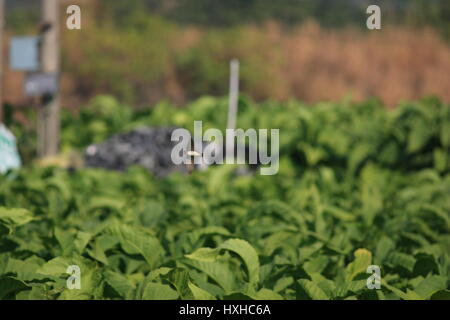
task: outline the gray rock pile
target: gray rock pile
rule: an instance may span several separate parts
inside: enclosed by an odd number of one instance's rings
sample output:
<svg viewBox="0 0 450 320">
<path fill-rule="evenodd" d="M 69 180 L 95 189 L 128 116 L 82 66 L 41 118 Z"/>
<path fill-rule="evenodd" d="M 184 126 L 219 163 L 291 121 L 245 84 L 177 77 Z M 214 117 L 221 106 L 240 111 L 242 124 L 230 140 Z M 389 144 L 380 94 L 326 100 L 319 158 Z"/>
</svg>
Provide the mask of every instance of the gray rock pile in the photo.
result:
<svg viewBox="0 0 450 320">
<path fill-rule="evenodd" d="M 85 156 L 85 163 L 86 167 L 102 168 L 110 170 L 124 171 L 128 167 L 132 165 L 139 165 L 149 170 L 157 177 L 163 177 L 174 171 L 187 172 L 185 165 L 174 165 L 171 159 L 172 148 L 177 143 L 171 141 L 171 134 L 175 127 L 162 127 L 158 128 L 142 127 L 126 133 L 115 135 L 103 143 L 91 145 L 86 149 Z"/>
</svg>

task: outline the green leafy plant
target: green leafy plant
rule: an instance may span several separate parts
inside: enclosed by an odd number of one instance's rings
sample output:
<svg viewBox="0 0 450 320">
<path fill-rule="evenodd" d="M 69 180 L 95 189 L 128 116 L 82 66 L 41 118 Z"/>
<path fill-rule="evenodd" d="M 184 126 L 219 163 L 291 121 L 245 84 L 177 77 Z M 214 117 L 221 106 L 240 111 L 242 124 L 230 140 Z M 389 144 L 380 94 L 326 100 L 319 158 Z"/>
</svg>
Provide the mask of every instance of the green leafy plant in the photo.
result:
<svg viewBox="0 0 450 320">
<path fill-rule="evenodd" d="M 10 299 L 449 299 L 450 259 L 450 174 L 448 125 L 450 121 L 450 108 L 433 98 L 403 105 L 389 112 L 373 100 L 354 106 L 343 103 L 324 103 L 311 108 L 298 102 L 282 103 L 269 102 L 256 106 L 243 96 L 240 101 L 239 128 L 280 128 L 280 170 L 276 176 L 236 175 L 232 167 L 218 166 L 190 175 L 174 174 L 159 180 L 142 168 L 133 167 L 122 173 L 88 169 L 68 170 L 52 167 L 29 166 L 0 178 L 0 299 Z M 203 120 L 206 126 L 224 128 L 226 116 L 226 99 L 205 97 L 180 110 L 163 102 L 150 111 L 131 112 L 109 98 L 101 97 L 94 102 L 98 107 L 66 120 L 63 130 L 63 141 L 68 148 L 78 148 L 90 144 L 89 137 L 97 139 L 92 123 L 99 122 L 108 129 L 107 135 L 138 125 L 168 124 L 191 128 L 194 120 Z M 366 287 L 369 265 L 379 265 L 381 273 L 381 288 L 372 290 Z M 72 265 L 79 266 L 81 273 L 81 289 L 69 289 L 67 268 Z"/>
</svg>

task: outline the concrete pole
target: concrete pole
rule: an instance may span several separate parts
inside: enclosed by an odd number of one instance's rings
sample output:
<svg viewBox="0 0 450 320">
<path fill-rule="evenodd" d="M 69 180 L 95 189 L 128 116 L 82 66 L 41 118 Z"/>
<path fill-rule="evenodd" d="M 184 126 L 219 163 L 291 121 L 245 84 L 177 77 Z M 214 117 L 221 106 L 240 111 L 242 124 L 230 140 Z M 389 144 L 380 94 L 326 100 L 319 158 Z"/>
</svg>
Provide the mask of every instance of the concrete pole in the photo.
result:
<svg viewBox="0 0 450 320">
<path fill-rule="evenodd" d="M 60 64 L 60 54 L 59 50 L 60 46 L 59 31 L 59 0 L 42 0 L 42 22 L 46 27 L 42 35 L 41 52 L 41 71 L 45 73 L 55 73 L 59 78 Z M 43 106 L 40 110 L 38 117 L 38 151 L 39 157 L 53 156 L 58 153 L 59 145 L 60 124 L 59 103 L 59 92 L 57 94 L 43 98 Z"/>
<path fill-rule="evenodd" d="M 239 62 L 237 59 L 233 59 L 230 63 L 230 88 L 229 103 L 228 118 L 227 129 L 236 129 L 237 114 L 238 108 L 239 84 Z"/>
</svg>

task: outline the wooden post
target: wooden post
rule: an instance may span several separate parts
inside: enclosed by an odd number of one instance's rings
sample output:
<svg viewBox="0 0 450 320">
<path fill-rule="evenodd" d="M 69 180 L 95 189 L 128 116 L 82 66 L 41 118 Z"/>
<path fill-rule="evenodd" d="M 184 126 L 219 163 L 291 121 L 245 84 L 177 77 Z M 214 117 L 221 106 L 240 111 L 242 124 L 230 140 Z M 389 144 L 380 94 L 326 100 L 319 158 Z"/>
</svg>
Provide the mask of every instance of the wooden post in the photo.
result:
<svg viewBox="0 0 450 320">
<path fill-rule="evenodd" d="M 4 0 L 0 0 L 0 123 L 4 122 L 3 121 L 3 72 L 4 74 L 3 67 L 3 48 L 4 50 L 3 43 L 4 21 L 4 11 L 5 7 L 4 4 L 5 4 Z"/>
<path fill-rule="evenodd" d="M 59 49 L 59 0 L 42 0 L 42 20 L 43 30 L 41 48 L 41 71 L 45 73 L 54 73 L 59 77 L 60 56 Z M 54 95 L 43 97 L 43 106 L 40 108 L 38 116 L 38 153 L 39 157 L 53 156 L 58 153 L 59 145 L 59 132 L 60 128 L 59 111 L 59 93 L 54 94 Z"/>
<path fill-rule="evenodd" d="M 230 90 L 229 103 L 228 118 L 227 129 L 236 129 L 237 115 L 238 107 L 239 85 L 239 62 L 237 59 L 233 59 L 230 63 Z"/>
</svg>

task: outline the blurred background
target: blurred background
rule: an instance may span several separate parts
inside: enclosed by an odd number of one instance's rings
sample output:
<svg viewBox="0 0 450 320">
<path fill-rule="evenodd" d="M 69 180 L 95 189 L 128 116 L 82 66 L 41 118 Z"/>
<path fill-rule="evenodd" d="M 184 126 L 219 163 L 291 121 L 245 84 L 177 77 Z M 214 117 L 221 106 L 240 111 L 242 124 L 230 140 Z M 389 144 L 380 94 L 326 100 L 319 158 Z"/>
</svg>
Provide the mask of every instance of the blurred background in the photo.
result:
<svg viewBox="0 0 450 320">
<path fill-rule="evenodd" d="M 450 289 L 450 0 L 0 0 L 6 4 L 2 70 L 3 113 L 0 117 L 0 262 L 0 299 L 193 299 L 392 299 L 449 299 Z M 279 172 L 271 177 L 245 166 L 219 165 L 203 170 L 173 163 L 171 134 L 176 127 L 192 130 L 194 121 L 201 120 L 204 128 L 228 129 L 227 112 L 237 106 L 237 129 L 280 129 L 279 138 L 259 139 L 259 150 L 279 145 Z M 64 265 L 81 265 L 83 276 L 82 290 L 67 290 Z M 42 65 L 30 71 L 12 71 L 11 60 L 35 52 Z M 366 290 L 366 269 L 373 263 L 382 267 L 383 290 Z M 368 30 L 366 9 L 374 3 L 382 8 L 382 30 Z M 81 7 L 81 30 L 66 29 L 67 7 L 76 4 Z M 240 94 L 230 94 L 230 60 L 240 60 Z M 14 47 L 26 35 L 35 47 Z M 24 84 L 31 91 L 48 86 L 34 95 L 25 95 Z"/>
<path fill-rule="evenodd" d="M 403 99 L 415 99 L 432 94 L 446 101 L 450 101 L 450 2 L 446 0 L 391 0 L 387 1 L 343 0 L 285 0 L 281 1 L 261 0 L 138 0 L 118 1 L 96 0 L 61 0 L 62 12 L 69 4 L 79 4 L 82 9 L 82 31 L 62 29 L 62 107 L 77 109 L 99 93 L 108 93 L 135 107 L 148 107 L 164 98 L 181 105 L 202 95 L 226 95 L 228 88 L 228 61 L 236 57 L 242 61 L 242 91 L 256 100 L 276 99 L 285 101 L 294 98 L 309 102 L 340 99 L 349 95 L 357 101 L 376 96 L 391 107 Z M 4 47 L 11 35 L 36 35 L 40 17 L 40 0 L 6 0 L 6 35 Z M 16 105 L 28 105 L 22 93 L 22 73 L 8 70 L 5 58 L 5 102 Z M 369 31 L 366 27 L 366 9 L 371 3 L 382 6 L 382 30 Z M 63 20 L 61 26 L 65 26 L 65 15 L 61 14 Z"/>
<path fill-rule="evenodd" d="M 114 133 L 130 128 L 135 124 L 130 118 L 139 118 L 137 111 L 155 109 L 154 114 L 169 107 L 153 108 L 163 102 L 179 108 L 204 96 L 226 97 L 228 93 L 229 61 L 235 57 L 241 61 L 240 87 L 242 95 L 256 102 L 269 101 L 285 102 L 296 100 L 309 104 L 326 101 L 342 101 L 359 102 L 374 98 L 387 108 L 393 108 L 402 102 L 433 96 L 445 103 L 450 101 L 450 2 L 446 0 L 285 0 L 281 1 L 263 0 L 132 0 L 124 1 L 90 0 L 60 0 L 60 36 L 61 70 L 59 104 L 62 110 L 61 150 L 86 147 L 89 143 L 103 141 Z M 3 78 L 4 122 L 20 140 L 19 148 L 25 163 L 36 156 L 36 101 L 25 96 L 23 88 L 26 73 L 9 69 L 9 46 L 13 36 L 38 36 L 40 31 L 42 0 L 6 0 L 3 46 Z M 371 3 L 382 7 L 382 29 L 369 31 L 366 26 L 367 8 Z M 66 7 L 77 3 L 81 8 L 82 30 L 66 29 Z M 183 125 L 178 116 L 169 121 L 161 120 L 160 125 Z M 156 119 L 169 118 L 171 111 L 162 111 Z M 118 118 L 101 122 L 106 117 Z M 220 117 L 226 118 L 226 110 Z M 82 109 L 87 115 L 79 114 Z"/>
</svg>

